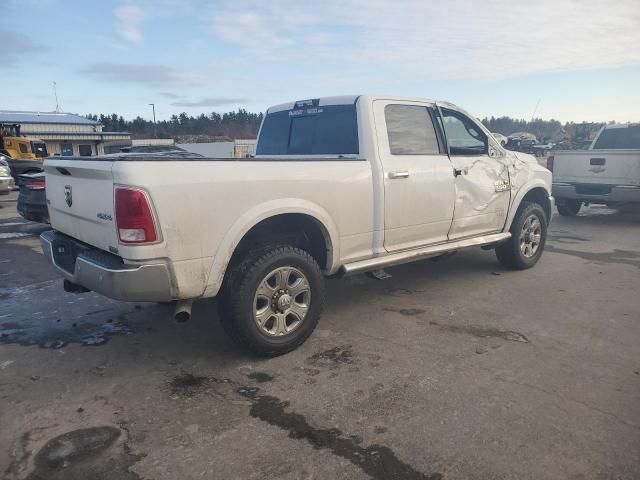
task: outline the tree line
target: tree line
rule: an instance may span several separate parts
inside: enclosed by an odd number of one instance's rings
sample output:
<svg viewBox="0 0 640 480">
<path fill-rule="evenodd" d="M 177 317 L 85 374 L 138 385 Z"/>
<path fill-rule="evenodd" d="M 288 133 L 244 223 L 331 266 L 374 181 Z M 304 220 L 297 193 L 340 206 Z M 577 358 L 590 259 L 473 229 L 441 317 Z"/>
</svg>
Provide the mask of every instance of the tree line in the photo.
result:
<svg viewBox="0 0 640 480">
<path fill-rule="evenodd" d="M 241 138 L 255 138 L 263 117 L 263 113 L 252 113 L 242 109 L 221 114 L 216 112 L 191 116 L 183 112 L 177 115 L 172 115 L 169 120 L 160 120 L 155 123 L 138 116 L 132 120 L 128 120 L 115 113 L 109 115 L 101 114 L 88 114 L 87 118 L 100 122 L 103 126 L 103 131 L 125 131 L 131 133 L 133 138 L 173 138 L 178 140 L 182 137 L 197 137 L 201 140 L 231 140 Z"/>
<path fill-rule="evenodd" d="M 481 120 L 484 125 L 492 132 L 500 133 L 506 136 L 514 133 L 523 132 L 534 134 L 540 143 L 553 143 L 562 148 L 583 148 L 588 145 L 595 135 L 606 122 L 582 122 L 578 123 L 572 122 L 561 123 L 560 121 L 552 119 L 546 120 L 535 118 L 529 121 L 522 119 L 515 119 L 507 116 L 497 117 L 493 117 L 488 118 L 486 117 Z"/>
</svg>

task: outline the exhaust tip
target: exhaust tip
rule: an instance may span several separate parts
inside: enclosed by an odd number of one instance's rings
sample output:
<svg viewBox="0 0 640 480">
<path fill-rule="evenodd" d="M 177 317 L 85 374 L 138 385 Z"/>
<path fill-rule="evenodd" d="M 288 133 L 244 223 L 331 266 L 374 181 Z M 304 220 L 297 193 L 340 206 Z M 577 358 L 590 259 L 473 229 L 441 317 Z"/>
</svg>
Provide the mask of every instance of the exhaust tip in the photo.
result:
<svg viewBox="0 0 640 480">
<path fill-rule="evenodd" d="M 174 316 L 175 321 L 181 323 L 187 322 L 191 317 L 191 312 L 193 300 L 182 300 L 177 302 L 175 311 Z"/>
</svg>

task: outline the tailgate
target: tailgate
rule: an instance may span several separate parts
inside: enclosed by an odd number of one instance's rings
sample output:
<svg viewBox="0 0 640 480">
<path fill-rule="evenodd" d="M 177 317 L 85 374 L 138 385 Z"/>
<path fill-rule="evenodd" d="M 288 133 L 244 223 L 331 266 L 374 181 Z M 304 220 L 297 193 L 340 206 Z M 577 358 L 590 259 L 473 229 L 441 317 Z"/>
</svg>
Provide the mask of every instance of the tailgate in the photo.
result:
<svg viewBox="0 0 640 480">
<path fill-rule="evenodd" d="M 612 185 L 640 185 L 640 151 L 602 150 L 592 150 L 576 152 L 557 152 L 554 156 L 553 182 L 582 183 L 592 183 Z"/>
<path fill-rule="evenodd" d="M 88 244 L 107 251 L 118 246 L 118 241 L 115 223 L 113 189 L 112 160 L 47 159 L 45 163 L 46 183 L 46 192 L 51 224 L 54 229 Z"/>
</svg>

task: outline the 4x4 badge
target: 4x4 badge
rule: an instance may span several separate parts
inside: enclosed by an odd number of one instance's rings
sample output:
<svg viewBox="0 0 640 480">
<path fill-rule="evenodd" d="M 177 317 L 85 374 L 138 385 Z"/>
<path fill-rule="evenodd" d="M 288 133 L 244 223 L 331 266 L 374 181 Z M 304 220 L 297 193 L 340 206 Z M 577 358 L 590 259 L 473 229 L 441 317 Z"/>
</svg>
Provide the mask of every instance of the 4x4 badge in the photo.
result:
<svg viewBox="0 0 640 480">
<path fill-rule="evenodd" d="M 65 185 L 64 190 L 65 200 L 69 208 L 70 207 L 71 207 L 73 203 L 72 192 L 72 187 L 69 185 Z"/>
</svg>

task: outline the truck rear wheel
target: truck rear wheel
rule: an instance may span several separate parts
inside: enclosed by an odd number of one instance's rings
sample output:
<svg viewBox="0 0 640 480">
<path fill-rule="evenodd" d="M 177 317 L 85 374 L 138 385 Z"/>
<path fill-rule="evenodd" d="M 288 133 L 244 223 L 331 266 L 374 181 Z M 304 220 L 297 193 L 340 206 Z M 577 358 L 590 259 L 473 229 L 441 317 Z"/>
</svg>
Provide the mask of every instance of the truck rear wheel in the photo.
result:
<svg viewBox="0 0 640 480">
<path fill-rule="evenodd" d="M 519 209 L 518 213 L 511 226 L 512 237 L 505 243 L 496 248 L 496 255 L 498 259 L 505 267 L 516 270 L 523 270 L 534 266 L 542 255 L 546 240 L 548 223 L 543 207 L 536 203 L 530 202 L 523 202 Z"/>
<path fill-rule="evenodd" d="M 557 208 L 560 215 L 565 216 L 576 216 L 581 208 L 582 202 L 578 200 L 568 199 L 557 200 Z"/>
<path fill-rule="evenodd" d="M 236 343 L 261 356 L 277 356 L 296 349 L 308 338 L 317 325 L 324 301 L 324 278 L 319 266 L 313 257 L 307 251 L 288 245 L 266 247 L 248 253 L 242 262 L 233 267 L 226 279 L 218 305 L 223 328 Z"/>
</svg>

